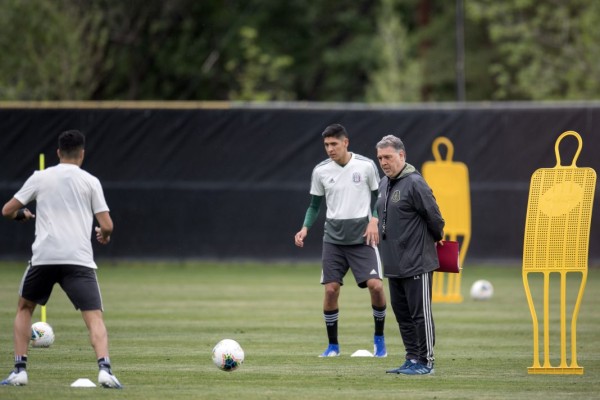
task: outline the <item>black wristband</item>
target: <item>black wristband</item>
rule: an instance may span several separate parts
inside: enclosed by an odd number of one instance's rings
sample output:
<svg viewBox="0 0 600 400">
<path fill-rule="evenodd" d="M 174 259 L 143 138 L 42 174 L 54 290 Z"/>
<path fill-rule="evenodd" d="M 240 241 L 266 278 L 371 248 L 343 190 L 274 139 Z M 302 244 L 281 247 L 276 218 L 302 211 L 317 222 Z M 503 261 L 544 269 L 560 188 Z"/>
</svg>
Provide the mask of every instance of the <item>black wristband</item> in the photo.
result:
<svg viewBox="0 0 600 400">
<path fill-rule="evenodd" d="M 19 221 L 24 220 L 25 218 L 25 208 L 22 208 L 18 210 L 16 215 L 14 219 L 14 220 Z"/>
</svg>

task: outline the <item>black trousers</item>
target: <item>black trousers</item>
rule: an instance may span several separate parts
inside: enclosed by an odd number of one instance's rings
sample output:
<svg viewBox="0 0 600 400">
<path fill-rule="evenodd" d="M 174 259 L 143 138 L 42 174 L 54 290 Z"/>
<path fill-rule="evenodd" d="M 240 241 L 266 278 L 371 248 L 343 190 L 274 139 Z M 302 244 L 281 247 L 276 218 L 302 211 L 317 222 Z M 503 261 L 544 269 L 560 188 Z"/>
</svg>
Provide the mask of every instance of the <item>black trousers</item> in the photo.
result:
<svg viewBox="0 0 600 400">
<path fill-rule="evenodd" d="M 435 331 L 431 305 L 431 295 L 433 272 L 429 272 L 406 278 L 389 278 L 389 287 L 392 307 L 399 327 L 406 353 L 406 359 L 415 359 L 429 367 L 433 367 L 434 357 Z"/>
</svg>

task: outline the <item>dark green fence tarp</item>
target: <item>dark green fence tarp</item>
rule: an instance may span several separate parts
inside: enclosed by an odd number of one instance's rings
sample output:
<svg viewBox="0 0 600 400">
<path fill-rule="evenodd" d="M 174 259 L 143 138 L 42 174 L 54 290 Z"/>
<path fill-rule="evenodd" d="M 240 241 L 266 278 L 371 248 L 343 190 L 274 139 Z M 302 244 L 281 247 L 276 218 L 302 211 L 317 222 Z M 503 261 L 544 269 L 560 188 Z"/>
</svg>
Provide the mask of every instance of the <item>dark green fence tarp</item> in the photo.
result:
<svg viewBox="0 0 600 400">
<path fill-rule="evenodd" d="M 519 260 L 522 256 L 523 238 L 530 177 L 537 168 L 556 166 L 554 147 L 559 134 L 573 129 L 582 135 L 584 147 L 576 165 L 600 170 L 600 105 L 595 103 L 575 104 L 510 104 L 445 105 L 414 107 L 387 107 L 275 105 L 244 106 L 216 109 L 201 108 L 51 107 L 0 107 L 0 202 L 4 204 L 38 166 L 38 154 L 45 153 L 47 167 L 57 163 L 56 150 L 58 133 L 68 129 L 81 129 L 87 136 L 87 150 L 83 168 L 101 179 L 115 225 L 113 240 L 109 246 L 94 246 L 97 257 L 134 258 L 315 259 L 320 257 L 324 210 L 310 233 L 304 250 L 294 247 L 293 237 L 301 225 L 309 200 L 310 175 L 314 165 L 326 158 L 320 133 L 330 123 L 342 123 L 350 133 L 350 150 L 375 159 L 375 144 L 383 135 L 396 134 L 406 143 L 408 162 L 420 169 L 424 162 L 434 160 L 430 145 L 437 136 L 447 136 L 454 144 L 454 161 L 464 162 L 469 169 L 472 207 L 472 236 L 467 260 Z M 0 257 L 27 259 L 34 234 L 33 225 L 2 221 L 0 225 Z M 597 192 L 592 220 L 590 259 L 600 260 L 600 228 Z M 563 165 L 570 164 L 577 147 L 576 139 L 566 138 L 561 146 Z"/>
</svg>

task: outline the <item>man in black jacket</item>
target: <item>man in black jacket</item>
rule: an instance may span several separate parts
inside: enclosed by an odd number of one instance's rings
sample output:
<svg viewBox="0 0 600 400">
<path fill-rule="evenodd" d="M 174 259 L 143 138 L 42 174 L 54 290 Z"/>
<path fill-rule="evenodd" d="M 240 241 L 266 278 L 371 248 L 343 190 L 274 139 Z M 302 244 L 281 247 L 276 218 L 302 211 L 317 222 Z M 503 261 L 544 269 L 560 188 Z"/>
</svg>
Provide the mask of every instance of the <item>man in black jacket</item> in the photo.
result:
<svg viewBox="0 0 600 400">
<path fill-rule="evenodd" d="M 379 218 L 378 224 L 380 235 L 379 249 L 384 267 L 384 276 L 389 278 L 389 287 L 392 306 L 406 351 L 404 364 L 397 368 L 386 372 L 410 375 L 433 374 L 435 333 L 431 307 L 431 294 L 433 271 L 439 267 L 436 246 L 440 245 L 443 238 L 444 221 L 431 189 L 417 170 L 406 162 L 406 154 L 404 145 L 400 139 L 392 135 L 384 136 L 376 145 L 378 159 L 381 167 L 386 176 L 380 182 L 378 199 L 376 207 Z"/>
</svg>

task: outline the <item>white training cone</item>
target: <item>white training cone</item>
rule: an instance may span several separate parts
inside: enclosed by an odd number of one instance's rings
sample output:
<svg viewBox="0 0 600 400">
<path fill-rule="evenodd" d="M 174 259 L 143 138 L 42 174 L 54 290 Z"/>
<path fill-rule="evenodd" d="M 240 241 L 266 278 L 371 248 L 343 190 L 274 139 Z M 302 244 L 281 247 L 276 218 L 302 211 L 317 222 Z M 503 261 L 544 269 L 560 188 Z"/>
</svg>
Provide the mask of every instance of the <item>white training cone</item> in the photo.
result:
<svg viewBox="0 0 600 400">
<path fill-rule="evenodd" d="M 361 349 L 363 350 L 358 350 L 354 352 L 351 356 L 352 357 L 373 357 L 373 354 L 367 350 Z"/>
<path fill-rule="evenodd" d="M 72 387 L 96 387 L 96 384 L 95 384 L 90 380 L 86 378 L 79 378 L 70 385 Z"/>
</svg>

